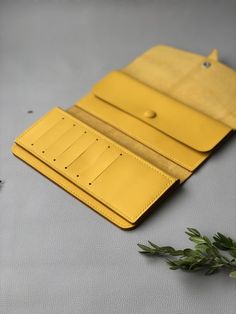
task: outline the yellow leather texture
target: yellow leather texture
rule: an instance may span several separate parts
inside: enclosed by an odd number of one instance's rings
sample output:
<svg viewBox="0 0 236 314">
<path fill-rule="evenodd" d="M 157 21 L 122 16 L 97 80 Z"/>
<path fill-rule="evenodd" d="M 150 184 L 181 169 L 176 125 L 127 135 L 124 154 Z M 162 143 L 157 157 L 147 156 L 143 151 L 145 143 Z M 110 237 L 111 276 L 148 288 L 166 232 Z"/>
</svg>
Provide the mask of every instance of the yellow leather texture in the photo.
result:
<svg viewBox="0 0 236 314">
<path fill-rule="evenodd" d="M 117 143 L 131 151 L 136 155 L 141 157 L 158 168 L 176 178 L 179 178 L 181 183 L 187 180 L 190 176 L 191 172 L 157 152 L 138 141 L 134 139 L 117 129 L 113 127 L 107 123 L 99 119 L 93 115 L 75 105 L 70 108 L 67 111 L 81 121 L 97 130 L 103 134 L 110 138 Z"/>
<path fill-rule="evenodd" d="M 94 96 L 95 94 L 91 93 L 86 96 L 76 103 L 76 106 L 83 109 L 99 118 L 105 122 L 117 128 L 128 135 L 172 161 L 190 171 L 195 169 L 208 157 L 208 153 L 204 153 L 196 151 L 180 142 L 175 140 L 156 129 L 126 113 L 113 107 L 106 102 Z"/>
<path fill-rule="evenodd" d="M 23 160 L 28 164 L 34 168 L 45 176 L 68 192 L 91 208 L 114 224 L 123 229 L 131 229 L 135 227 L 135 225 L 129 222 L 109 209 L 108 207 L 101 203 L 89 194 L 68 180 L 53 169 L 31 154 L 15 143 L 12 148 L 13 154 Z"/>
<path fill-rule="evenodd" d="M 54 109 L 28 129 L 16 139 L 16 144 L 37 158 L 84 191 L 94 197 L 100 202 L 132 224 L 136 223 L 156 201 L 160 199 L 178 180 L 172 177 L 109 139 L 100 133 L 91 128 L 64 111 L 58 108 Z"/>
<path fill-rule="evenodd" d="M 122 71 L 139 81 L 159 91 L 164 93 L 173 98 L 221 122 L 236 130 L 236 108 L 235 104 L 236 94 L 236 71 L 223 64 L 217 60 L 217 54 L 213 53 L 208 57 L 185 51 L 171 47 L 162 45 L 158 45 L 148 50 L 122 69 Z"/>
<path fill-rule="evenodd" d="M 198 167 L 205 159 L 208 155 L 207 152 L 215 147 L 231 130 L 228 126 L 170 98 L 124 74 L 118 71 L 114 71 L 108 75 L 93 87 L 93 93 L 91 93 L 76 103 L 76 105 L 119 129 L 144 144 L 188 170 L 192 171 Z M 146 112 L 154 113 L 155 117 L 145 117 Z"/>
<path fill-rule="evenodd" d="M 110 73 L 93 87 L 93 92 L 95 96 L 101 99 L 158 130 L 180 142 L 200 152 L 206 152 L 211 150 L 232 130 L 227 126 L 218 121 L 207 116 L 157 91 L 118 71 L 115 71 Z"/>
<path fill-rule="evenodd" d="M 94 85 L 90 92 L 66 111 L 56 107 L 16 138 L 15 143 L 12 148 L 13 153 L 47 177 L 110 221 L 123 229 L 132 229 L 177 186 L 187 180 L 191 175 L 212 153 L 217 147 L 236 127 L 236 76 L 235 71 L 218 62 L 218 54 L 216 50 L 206 57 L 165 46 L 158 46 L 149 50 L 119 71 L 113 71 Z"/>
</svg>

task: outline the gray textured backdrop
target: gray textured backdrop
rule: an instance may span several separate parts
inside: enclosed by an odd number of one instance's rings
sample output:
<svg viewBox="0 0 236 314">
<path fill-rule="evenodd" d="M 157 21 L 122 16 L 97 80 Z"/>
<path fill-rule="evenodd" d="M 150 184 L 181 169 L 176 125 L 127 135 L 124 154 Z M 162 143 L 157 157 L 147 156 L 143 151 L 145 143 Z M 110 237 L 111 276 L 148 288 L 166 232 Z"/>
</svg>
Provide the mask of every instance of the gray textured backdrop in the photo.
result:
<svg viewBox="0 0 236 314">
<path fill-rule="evenodd" d="M 121 231 L 19 160 L 11 155 L 10 148 L 15 136 L 55 105 L 66 108 L 90 89 L 91 85 L 112 69 L 121 67 L 150 47 L 157 44 L 167 44 L 207 55 L 213 47 L 219 47 L 223 61 L 236 68 L 236 1 L 134 1 L 34 1 L 0 0 L 0 178 L 3 182 L 0 191 L 0 313 L 5 314 L 45 314 L 142 313 L 206 314 L 236 313 L 236 282 L 223 274 L 207 277 L 168 270 L 164 263 L 155 259 L 148 259 L 138 254 L 136 242 L 149 240 L 180 247 L 189 244 L 182 231 L 188 226 L 194 226 L 208 234 L 218 231 L 224 232 L 236 238 L 236 166 L 235 161 L 236 151 L 235 138 L 228 141 L 196 174 L 137 229 L 130 232 Z M 27 114 L 27 110 L 33 110 L 34 114 Z"/>
</svg>

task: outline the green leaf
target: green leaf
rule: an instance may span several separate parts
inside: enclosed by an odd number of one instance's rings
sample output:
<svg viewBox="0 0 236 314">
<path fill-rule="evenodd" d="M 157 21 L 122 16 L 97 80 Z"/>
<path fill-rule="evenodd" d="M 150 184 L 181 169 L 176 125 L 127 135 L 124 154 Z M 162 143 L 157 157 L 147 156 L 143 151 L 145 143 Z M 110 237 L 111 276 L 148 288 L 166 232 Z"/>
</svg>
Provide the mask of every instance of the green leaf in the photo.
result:
<svg viewBox="0 0 236 314">
<path fill-rule="evenodd" d="M 201 243 L 203 244 L 207 242 L 205 240 L 201 238 L 196 236 L 193 236 L 188 239 L 191 239 L 189 240 L 198 244 L 202 244 Z"/>
<path fill-rule="evenodd" d="M 205 253 L 207 250 L 208 249 L 210 248 L 204 243 L 202 244 L 201 242 L 199 245 L 198 243 L 195 247 L 195 249 L 196 249 L 202 253 Z"/>
<path fill-rule="evenodd" d="M 210 240 L 207 236 L 203 236 L 203 238 L 205 241 L 207 245 L 211 247 L 212 245 L 211 241 Z"/>
<path fill-rule="evenodd" d="M 188 234 L 190 233 L 191 235 L 199 237 L 201 236 L 200 232 L 196 229 L 194 228 L 188 228 L 186 229 L 190 232 L 185 232 Z"/>
<path fill-rule="evenodd" d="M 157 249 L 161 248 L 150 241 L 148 241 L 148 242 L 153 248 Z"/>
<path fill-rule="evenodd" d="M 176 250 L 170 255 L 175 256 L 179 256 L 183 255 L 183 250 Z"/>
<path fill-rule="evenodd" d="M 166 252 L 169 253 L 167 252 L 171 253 L 175 252 L 175 249 L 173 247 L 169 246 L 164 246 L 160 248 L 163 252 Z"/>
<path fill-rule="evenodd" d="M 229 250 L 234 247 L 234 243 L 232 239 L 229 237 L 227 237 L 221 233 L 218 232 L 214 237 L 213 235 L 213 238 L 215 241 L 213 244 L 218 248 L 221 250 L 225 250 L 225 251 Z"/>
<path fill-rule="evenodd" d="M 234 278 L 236 278 L 236 271 L 233 271 L 229 273 L 229 277 Z"/>
<path fill-rule="evenodd" d="M 194 256 L 199 255 L 199 252 L 196 251 L 192 249 L 188 248 L 187 248 L 183 250 L 183 255 L 186 256 L 191 257 L 189 256 Z"/>
<path fill-rule="evenodd" d="M 205 235 L 202 236 L 198 230 L 193 228 L 187 228 L 186 234 L 189 236 L 189 240 L 195 243 L 194 248 L 187 248 L 180 250 L 178 250 L 170 246 L 159 246 L 148 240 L 150 246 L 139 244 L 137 246 L 143 250 L 139 252 L 147 255 L 153 255 L 166 257 L 166 261 L 172 270 L 180 269 L 186 271 L 192 272 L 199 271 L 204 271 L 206 275 L 210 275 L 222 269 L 231 269 L 230 277 L 236 278 L 236 241 L 235 241 L 219 232 L 213 236 L 214 241 L 213 242 Z M 228 251 L 226 255 L 222 254 L 221 251 Z M 230 260 L 229 254 L 233 257 Z"/>
<path fill-rule="evenodd" d="M 152 249 L 145 245 L 141 244 L 137 244 L 141 249 L 147 252 L 152 252 Z"/>
</svg>

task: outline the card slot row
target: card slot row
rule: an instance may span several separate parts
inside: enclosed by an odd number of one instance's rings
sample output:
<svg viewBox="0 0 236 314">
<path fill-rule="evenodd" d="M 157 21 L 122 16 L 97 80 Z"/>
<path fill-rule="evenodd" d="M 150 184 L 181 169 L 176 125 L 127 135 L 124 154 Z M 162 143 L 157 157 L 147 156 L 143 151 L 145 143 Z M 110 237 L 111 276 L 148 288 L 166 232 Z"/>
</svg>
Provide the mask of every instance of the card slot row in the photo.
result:
<svg viewBox="0 0 236 314">
<path fill-rule="evenodd" d="M 62 118 L 61 119 L 52 125 L 43 133 L 34 141 L 35 142 L 31 144 L 32 146 L 38 143 L 41 138 L 45 136 L 54 128 L 62 122 L 61 120 L 65 120 Z"/>
<path fill-rule="evenodd" d="M 115 158 L 110 164 L 105 167 L 107 168 L 105 168 L 91 180 L 90 179 L 89 185 L 91 185 L 107 170 L 109 170 L 107 169 L 123 155 L 121 154 Z"/>
<path fill-rule="evenodd" d="M 77 181 L 83 183 L 86 185 L 90 185 L 107 169 L 108 169 L 111 164 L 120 156 L 122 156 L 122 153 L 114 147 L 109 145 L 105 147 L 101 148 L 100 147 L 100 154 L 95 158 L 92 157 L 94 156 L 88 156 L 88 159 L 84 167 L 84 161 L 80 160 L 82 161 L 82 163 L 78 163 L 71 173 L 73 177 L 74 176 L 79 177 L 79 181 Z M 101 150 L 104 148 L 106 149 L 102 151 Z"/>
<path fill-rule="evenodd" d="M 96 138 L 92 144 L 82 153 L 78 157 L 68 168 L 68 170 L 71 174 L 72 176 L 76 175 L 76 177 L 78 177 L 82 175 L 82 177 L 92 169 L 96 169 L 97 162 L 101 161 L 102 158 L 104 161 L 104 154 L 110 147 L 110 145 L 107 145 L 107 142 L 103 140 L 99 140 L 99 138 Z"/>
<path fill-rule="evenodd" d="M 74 128 L 73 124 L 70 120 L 64 119 L 64 120 L 57 123 L 41 136 L 34 144 L 34 148 L 39 152 L 41 151 L 41 153 L 45 154 L 48 149 L 49 151 L 49 149 L 51 145 L 55 145 L 53 144 L 67 133 L 66 132 L 70 131 L 70 129 Z"/>
<path fill-rule="evenodd" d="M 23 137 L 26 144 L 30 146 L 34 146 L 34 143 L 50 129 L 60 122 L 61 122 L 62 118 L 60 113 L 54 111 L 49 113 L 40 119 L 33 125 L 35 127 L 31 127 L 30 130 L 26 130 L 22 135 L 18 137 L 18 141 L 19 140 Z"/>
<path fill-rule="evenodd" d="M 84 152 L 94 141 L 96 137 L 91 133 L 86 131 L 84 131 L 82 135 L 74 141 L 64 151 L 64 152 L 60 154 L 57 158 L 53 158 L 57 160 L 56 161 L 54 160 L 58 166 L 64 169 L 66 169 Z"/>
<path fill-rule="evenodd" d="M 168 190 L 175 180 L 168 176 L 164 173 L 157 171 L 152 167 L 144 163 L 129 153 L 125 153 L 120 159 L 119 157 L 102 173 L 96 178 L 89 189 L 93 194 L 103 200 L 113 209 L 119 214 L 132 223 L 136 222 L 150 206 Z"/>
<path fill-rule="evenodd" d="M 62 175 L 69 182 L 71 182 L 109 208 L 132 223 L 137 221 L 143 214 L 176 180 L 127 150 L 105 137 L 85 124 L 78 122 L 67 114 L 62 112 L 61 117 L 59 117 L 62 121 L 55 124 L 53 130 L 47 132 L 38 142 L 41 145 L 30 146 L 37 137 L 37 132 L 32 128 L 28 129 L 17 141 L 17 144 L 41 161 L 50 167 L 51 170 Z M 50 123 L 44 124 L 47 128 L 54 122 L 53 118 L 57 119 L 60 111 L 59 109 L 55 109 L 55 118 L 51 112 Z M 42 153 L 43 147 L 48 147 L 47 153 Z M 40 125 L 40 135 L 43 131 L 43 127 Z M 73 123 L 77 124 L 75 128 L 71 129 Z M 35 130 L 39 127 L 36 123 Z M 49 149 L 48 144 L 53 144 Z M 56 159 L 55 163 L 52 158 Z"/>
<path fill-rule="evenodd" d="M 61 140 L 67 133 L 71 131 L 72 128 L 73 130 L 74 126 L 73 126 L 69 129 L 65 130 L 65 132 L 61 134 L 59 138 L 58 138 L 53 142 L 49 144 L 46 146 L 45 146 L 44 150 L 46 153 L 48 149 L 57 142 L 60 141 L 61 141 Z"/>
<path fill-rule="evenodd" d="M 55 153 L 55 150 L 53 155 L 54 156 L 53 161 L 56 161 L 57 159 L 58 158 L 73 146 L 84 134 L 83 132 L 82 134 L 81 134 L 75 138 L 72 142 L 66 142 L 64 143 L 64 147 L 62 151 L 58 153 Z M 58 143 L 59 148 L 63 147 L 63 143 Z M 69 131 L 68 132 L 69 134 Z"/>
<path fill-rule="evenodd" d="M 93 141 L 93 142 L 89 144 L 90 145 L 86 147 L 84 151 L 83 151 L 72 161 L 64 168 L 66 169 L 73 165 L 73 163 L 75 163 L 81 156 L 85 154 L 88 149 L 96 143 L 96 140 Z"/>
</svg>

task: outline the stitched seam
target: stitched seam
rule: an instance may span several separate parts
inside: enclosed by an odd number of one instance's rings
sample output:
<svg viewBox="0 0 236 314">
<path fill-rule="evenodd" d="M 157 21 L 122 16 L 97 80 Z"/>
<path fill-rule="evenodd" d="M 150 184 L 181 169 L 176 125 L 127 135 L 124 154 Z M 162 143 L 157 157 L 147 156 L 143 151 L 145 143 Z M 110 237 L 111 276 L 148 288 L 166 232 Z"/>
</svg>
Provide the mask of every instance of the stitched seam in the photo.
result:
<svg viewBox="0 0 236 314">
<path fill-rule="evenodd" d="M 193 170 L 188 168 L 191 168 L 191 166 L 186 163 L 183 162 L 179 160 L 175 157 L 172 157 L 174 156 L 167 153 L 166 152 L 167 159 L 168 157 L 174 161 L 175 161 L 181 165 L 187 168 L 189 170 Z M 121 108 L 114 106 L 110 103 L 109 103 L 110 105 L 126 114 L 131 116 L 144 123 L 145 123 L 139 116 L 133 115 L 131 113 L 121 109 Z M 141 137 L 140 136 L 136 136 L 136 138 L 140 141 L 141 141 Z M 158 131 L 169 137 L 171 137 L 159 130 L 155 130 Z M 150 124 L 147 123 L 148 127 L 151 127 L 156 128 Z M 159 149 L 159 153 L 163 154 L 163 151 Z M 94 97 L 98 97 L 102 102 L 104 100 L 102 99 L 97 96 Z M 152 144 L 152 149 L 154 149 L 154 147 Z M 125 131 L 122 132 L 126 132 L 124 133 L 129 134 Z M 106 102 L 108 103 L 107 100 Z"/>
<path fill-rule="evenodd" d="M 37 121 L 36 121 L 28 128 L 24 131 L 17 137 L 15 141 L 18 141 L 16 140 L 20 139 L 32 129 L 38 125 L 45 117 L 46 119 L 46 116 L 53 112 L 55 109 L 56 108 L 58 109 L 58 107 L 56 107 L 55 108 L 51 110 L 47 113 L 42 116 L 41 118 L 37 119 Z"/>
<path fill-rule="evenodd" d="M 120 72 L 125 75 L 150 88 L 162 93 L 166 96 L 169 97 L 168 92 L 160 91 L 157 89 L 140 80 L 134 76 L 126 72 L 121 69 L 122 70 L 120 70 L 116 72 Z M 184 163 L 180 161 L 171 155 L 167 154 L 166 155 L 166 156 L 173 159 L 173 161 L 175 161 L 181 165 L 185 167 L 189 167 L 190 169 L 186 169 L 192 171 L 195 169 L 191 169 L 191 166 L 186 163 Z M 184 77 L 184 79 L 186 78 L 185 76 L 187 76 L 201 65 L 201 63 L 207 58 L 203 56 L 201 62 L 198 62 Z M 198 166 L 199 160 L 202 158 L 198 158 L 200 159 L 193 164 L 193 168 L 195 168 Z M 162 154 L 160 149 L 159 153 L 160 152 Z M 184 145 L 188 146 L 185 144 L 184 144 Z M 205 156 L 204 160 L 206 158 Z M 175 99 L 174 97 L 173 99 Z M 188 105 L 187 107 L 189 107 Z M 170 94 L 171 96 L 171 93 Z M 139 139 L 140 141 L 140 138 Z"/>
<path fill-rule="evenodd" d="M 161 191 L 152 198 L 150 202 L 149 200 L 148 203 L 144 205 L 144 208 L 134 216 L 132 217 L 107 201 L 102 197 L 98 195 L 94 196 L 95 195 L 96 195 L 93 191 L 89 191 L 84 184 L 78 182 L 78 186 L 79 186 L 85 191 L 97 199 L 97 198 L 103 202 L 103 203 L 109 205 L 112 209 L 113 207 L 115 211 L 128 219 L 133 220 L 131 219 L 136 219 L 145 212 L 154 201 L 158 199 L 158 197 L 162 195 L 167 189 L 167 188 L 171 186 L 175 181 L 174 179 L 169 179 L 167 176 L 168 183 L 164 185 L 162 191 Z M 55 168 L 57 169 L 57 173 L 63 173 L 64 178 L 65 177 L 71 182 L 76 185 L 77 185 L 77 184 L 72 181 L 71 180 L 70 176 L 66 174 L 66 173 L 59 169 L 53 164 L 52 163 L 41 156 L 36 152 L 35 152 L 31 149 L 32 150 L 29 149 L 30 152 L 39 159 L 43 161 L 51 167 L 52 169 Z M 23 146 L 23 148 L 27 149 L 21 141 L 17 142 Z M 157 175 L 160 173 L 156 174 Z"/>
<path fill-rule="evenodd" d="M 53 175 L 47 174 L 49 173 L 43 171 L 35 166 L 34 164 L 29 162 L 29 164 L 33 166 L 34 168 L 38 170 L 42 173 L 44 174 L 53 181 L 57 183 L 58 185 L 62 187 L 67 191 L 73 195 L 76 196 L 77 199 L 82 200 L 92 208 L 103 215 L 105 217 L 109 219 L 119 226 L 122 227 L 130 227 L 130 224 L 122 223 L 121 221 L 121 223 L 113 217 L 106 213 L 95 205 L 88 201 L 86 197 L 82 196 L 81 196 L 75 192 L 72 191 L 72 190 L 62 183 L 59 183 L 54 177 L 53 179 Z M 70 181 L 70 183 L 74 184 L 77 188 L 78 188 L 74 183 Z M 60 173 L 59 175 L 63 177 Z M 21 158 L 20 155 L 19 157 Z M 22 159 L 24 160 L 23 157 Z M 35 158 L 37 158 L 36 156 Z M 110 210 L 112 210 L 111 208 Z"/>
<path fill-rule="evenodd" d="M 153 166 L 144 160 L 134 154 L 130 151 L 125 148 L 126 147 L 121 146 L 107 137 L 101 133 L 97 131 L 90 126 L 75 118 L 71 115 L 68 113 L 57 107 L 48 113 L 53 112 L 53 110 L 59 111 L 66 115 L 71 119 L 72 119 L 76 122 L 83 125 L 93 133 L 98 134 L 101 138 L 105 138 L 108 141 L 113 145 L 122 150 L 127 152 L 127 153 L 131 155 L 138 160 L 143 163 L 157 172 L 161 175 L 165 177 L 169 180 L 170 180 L 170 176 L 169 176 Z M 21 138 L 37 125 L 41 120 L 47 116 L 47 114 L 40 119 L 36 122 L 19 136 L 15 139 L 19 141 L 20 141 Z"/>
<path fill-rule="evenodd" d="M 164 152 L 164 150 L 161 150 L 159 147 L 157 148 L 152 145 L 148 144 L 144 144 L 145 145 L 156 151 L 167 158 L 175 162 L 186 169 L 190 171 L 193 171 L 198 165 L 201 158 L 198 159 L 192 166 L 186 163 L 181 161 L 172 155 L 168 153 Z M 109 124 L 127 135 L 132 137 L 137 140 L 141 143 L 143 144 L 141 136 L 134 135 L 130 135 L 127 131 L 122 128 L 116 127 L 109 122 L 108 122 L 103 119 L 104 122 Z M 92 112 L 86 110 L 86 108 L 80 107 L 78 102 L 76 105 L 77 106 L 83 110 L 96 117 L 97 117 L 94 113 L 90 113 Z M 182 143 L 180 143 L 186 146 L 188 146 Z M 162 131 L 156 130 L 160 132 Z M 169 135 L 164 134 L 167 136 Z M 206 158 L 205 156 L 204 159 Z"/>
<path fill-rule="evenodd" d="M 103 211 L 104 210 L 98 209 L 98 207 L 97 206 L 93 204 L 89 201 L 85 198 L 87 197 L 80 196 L 75 192 L 74 192 L 69 188 L 67 188 L 64 184 L 58 183 L 60 185 L 66 190 L 68 190 L 71 194 L 75 195 L 78 199 L 84 200 L 84 202 L 85 202 L 90 206 L 96 210 L 97 212 L 101 213 L 106 217 L 113 221 L 117 224 L 119 225 L 119 223 L 116 219 L 112 217 L 108 214 Z M 120 226 L 129 226 L 129 224 L 124 224 L 120 223 Z"/>
<path fill-rule="evenodd" d="M 63 114 L 64 114 L 74 121 L 83 125 L 93 133 L 97 134 L 101 137 L 104 138 L 113 145 L 117 147 L 122 151 L 125 151 L 127 154 L 132 156 L 145 165 L 153 170 L 161 176 L 165 177 L 166 179 L 169 183 L 164 185 L 162 191 L 155 195 L 156 196 L 150 200 L 152 201 L 148 201 L 147 205 L 145 205 L 143 209 L 135 215 L 136 216 L 131 217 L 122 211 L 103 199 L 102 197 L 98 196 L 101 200 L 116 210 L 117 212 L 131 220 L 136 219 L 145 212 L 150 205 L 161 195 L 167 190 L 167 188 L 171 186 L 175 181 L 174 179 L 169 176 L 142 159 L 137 156 L 123 147 L 117 144 L 110 139 L 105 136 L 79 120 L 75 118 L 61 109 L 59 108 L 53 109 L 57 111 L 58 111 Z M 18 139 L 18 143 L 22 145 L 24 148 L 24 144 L 21 140 L 22 136 L 26 134 L 39 123 L 42 119 L 41 119 L 34 124 L 21 135 L 16 139 Z M 53 168 L 56 166 L 51 164 L 51 162 L 44 159 L 37 153 L 32 150 L 28 149 L 30 151 L 40 159 L 43 160 Z M 92 192 L 86 192 L 88 193 L 95 194 Z M 83 184 L 80 183 L 80 184 L 83 188 Z M 87 191 L 87 189 L 85 186 L 85 191 Z M 67 177 L 69 176 L 65 174 L 66 178 Z M 61 172 L 61 169 L 57 171 Z M 71 182 L 70 178 L 69 179 Z"/>
</svg>

